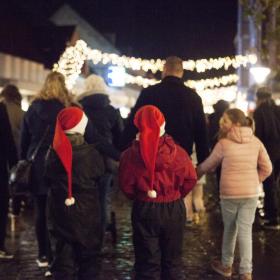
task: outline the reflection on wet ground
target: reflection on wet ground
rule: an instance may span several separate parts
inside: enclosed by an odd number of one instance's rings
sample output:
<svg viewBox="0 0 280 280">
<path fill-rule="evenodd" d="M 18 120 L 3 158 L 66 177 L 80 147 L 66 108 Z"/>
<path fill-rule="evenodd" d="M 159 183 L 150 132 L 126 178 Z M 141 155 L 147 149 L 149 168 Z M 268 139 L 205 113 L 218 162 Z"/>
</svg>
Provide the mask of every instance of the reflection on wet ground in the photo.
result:
<svg viewBox="0 0 280 280">
<path fill-rule="evenodd" d="M 184 271 L 187 279 L 193 280 L 224 279 L 216 274 L 210 269 L 209 262 L 213 257 L 220 255 L 220 250 L 222 234 L 222 226 L 216 189 L 211 178 L 209 180 L 205 190 L 205 199 L 207 211 L 200 223 L 192 226 L 186 226 L 185 233 L 185 241 L 183 252 Z M 130 215 L 130 203 L 118 193 L 115 200 L 115 204 L 114 208 L 117 214 L 118 241 L 115 247 L 112 245 L 110 233 L 106 235 L 106 243 L 103 254 L 103 271 L 101 279 L 124 280 L 132 279 L 134 256 L 131 236 Z M 0 280 L 31 280 L 36 279 L 40 280 L 45 279 L 43 271 L 37 268 L 35 261 L 36 257 L 36 244 L 34 234 L 34 228 L 30 216 L 25 213 L 24 218 L 26 225 L 26 229 L 20 233 L 13 235 L 9 232 L 8 246 L 15 255 L 15 260 L 8 262 L 0 262 Z M 280 232 L 274 231 L 266 231 L 262 230 L 257 220 L 254 226 L 253 242 L 254 250 L 254 280 L 280 280 Z M 231 279 L 238 279 L 238 256 L 234 264 L 234 274 Z"/>
</svg>

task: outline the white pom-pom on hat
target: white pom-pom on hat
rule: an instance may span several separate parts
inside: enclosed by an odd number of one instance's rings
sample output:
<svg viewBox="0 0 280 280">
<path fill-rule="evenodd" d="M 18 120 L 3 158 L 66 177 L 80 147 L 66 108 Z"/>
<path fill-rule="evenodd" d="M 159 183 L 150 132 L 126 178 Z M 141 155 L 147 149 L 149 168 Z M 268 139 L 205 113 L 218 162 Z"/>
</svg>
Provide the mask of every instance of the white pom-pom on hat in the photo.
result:
<svg viewBox="0 0 280 280">
<path fill-rule="evenodd" d="M 69 198 L 68 197 L 65 201 L 65 205 L 69 207 L 70 206 L 74 205 L 75 203 L 75 198 L 73 197 Z"/>
<path fill-rule="evenodd" d="M 157 196 L 157 192 L 154 190 L 149 190 L 147 193 L 148 197 L 151 198 L 156 198 Z"/>
</svg>

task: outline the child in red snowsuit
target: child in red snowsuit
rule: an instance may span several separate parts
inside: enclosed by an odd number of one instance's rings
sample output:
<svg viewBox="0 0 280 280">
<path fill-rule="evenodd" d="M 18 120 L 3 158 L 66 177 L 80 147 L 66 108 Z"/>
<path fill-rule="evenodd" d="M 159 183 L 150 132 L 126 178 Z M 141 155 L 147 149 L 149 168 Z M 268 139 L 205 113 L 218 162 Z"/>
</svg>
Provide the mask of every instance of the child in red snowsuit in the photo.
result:
<svg viewBox="0 0 280 280">
<path fill-rule="evenodd" d="M 186 196 L 194 186 L 197 180 L 196 172 L 188 155 L 184 149 L 177 145 L 171 137 L 164 134 L 165 119 L 163 115 L 156 106 L 147 105 L 140 108 L 135 116 L 134 123 L 139 131 L 133 144 L 122 154 L 120 164 L 120 187 L 127 197 L 134 201 L 133 205 L 132 214 L 133 239 L 135 255 L 135 279 L 164 279 L 173 280 L 184 279 L 181 268 L 181 260 L 184 228 L 186 217 L 186 212 L 184 203 L 182 198 Z"/>
</svg>

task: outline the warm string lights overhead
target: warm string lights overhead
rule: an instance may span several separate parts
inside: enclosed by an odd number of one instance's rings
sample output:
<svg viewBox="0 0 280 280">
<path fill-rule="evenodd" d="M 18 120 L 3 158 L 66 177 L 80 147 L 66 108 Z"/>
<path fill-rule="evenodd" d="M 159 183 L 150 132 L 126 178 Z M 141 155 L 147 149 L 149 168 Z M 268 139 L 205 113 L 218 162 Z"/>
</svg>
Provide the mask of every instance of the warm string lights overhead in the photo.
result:
<svg viewBox="0 0 280 280">
<path fill-rule="evenodd" d="M 60 58 L 57 64 L 54 65 L 54 70 L 61 72 L 66 76 L 68 88 L 72 88 L 77 78 L 81 71 L 81 69 L 85 60 L 90 60 L 95 64 L 101 63 L 105 65 L 110 64 L 134 70 L 142 70 L 146 71 L 150 70 L 154 73 L 158 71 L 162 71 L 165 61 L 160 59 L 153 59 L 149 60 L 132 57 L 122 56 L 115 54 L 104 53 L 98 50 L 89 48 L 84 40 L 78 40 L 75 46 L 68 47 Z M 230 67 L 238 68 L 242 65 L 245 66 L 248 64 L 254 64 L 258 61 L 256 55 L 251 54 L 246 56 L 238 55 L 232 58 L 228 57 L 215 58 L 195 60 L 188 60 L 183 62 L 183 66 L 185 70 L 203 72 L 213 69 L 219 69 L 223 68 L 227 70 Z M 135 80 L 137 84 L 141 79 L 136 76 Z M 143 78 L 145 82 L 142 84 L 149 85 L 145 78 Z"/>
<path fill-rule="evenodd" d="M 188 80 L 184 82 L 185 85 L 191 88 L 196 90 L 198 92 L 202 91 L 208 88 L 212 88 L 211 89 L 219 87 L 237 83 L 238 79 L 238 75 L 234 74 L 230 74 L 232 75 L 226 75 L 221 77 L 217 77 L 210 79 L 192 80 Z M 128 84 L 136 84 L 145 88 L 146 87 L 153 85 L 160 82 L 159 80 L 145 78 L 141 76 L 131 76 L 133 75 L 126 74 L 125 79 L 125 83 Z"/>
<path fill-rule="evenodd" d="M 221 87 L 209 89 L 210 88 L 197 91 L 201 98 L 203 103 L 204 111 L 206 113 L 212 113 L 213 111 L 213 106 L 217 101 L 221 99 L 225 100 L 229 102 L 233 102 L 237 98 L 238 94 L 238 89 L 236 85 L 232 85 L 232 86 Z"/>
<path fill-rule="evenodd" d="M 232 84 L 236 84 L 239 78 L 238 75 L 234 74 L 229 74 L 231 75 L 220 76 L 222 77 L 217 77 L 210 79 L 193 80 L 189 80 L 185 82 L 185 85 L 196 90 L 196 91 L 200 91 L 208 88 L 212 88 L 211 89 L 216 87 L 225 86 Z"/>
</svg>

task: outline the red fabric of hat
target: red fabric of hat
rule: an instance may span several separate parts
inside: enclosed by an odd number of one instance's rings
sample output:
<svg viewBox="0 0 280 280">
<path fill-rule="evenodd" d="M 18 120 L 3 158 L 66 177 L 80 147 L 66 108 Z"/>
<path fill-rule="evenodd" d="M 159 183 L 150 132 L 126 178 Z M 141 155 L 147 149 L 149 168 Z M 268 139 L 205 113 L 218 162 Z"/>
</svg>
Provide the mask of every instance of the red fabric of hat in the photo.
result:
<svg viewBox="0 0 280 280">
<path fill-rule="evenodd" d="M 54 137 L 53 142 L 53 148 L 56 152 L 62 163 L 66 171 L 68 179 L 68 200 L 64 201 L 67 206 L 73 205 L 75 201 L 72 195 L 72 146 L 69 140 L 65 134 L 65 131 L 70 131 L 74 128 L 78 126 L 82 122 L 88 121 L 83 111 L 77 107 L 69 107 L 60 111 L 57 118 Z M 85 122 L 84 127 L 87 126 Z"/>
<path fill-rule="evenodd" d="M 153 190 L 154 175 L 155 165 L 160 135 L 160 127 L 165 123 L 165 119 L 161 111 L 156 107 L 152 105 L 147 105 L 140 108 L 136 113 L 134 120 L 134 125 L 138 128 L 140 135 L 140 150 L 141 156 L 148 171 L 150 176 L 150 189 Z"/>
</svg>

